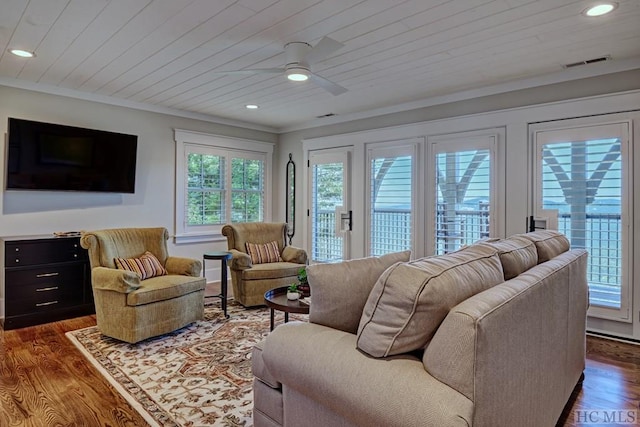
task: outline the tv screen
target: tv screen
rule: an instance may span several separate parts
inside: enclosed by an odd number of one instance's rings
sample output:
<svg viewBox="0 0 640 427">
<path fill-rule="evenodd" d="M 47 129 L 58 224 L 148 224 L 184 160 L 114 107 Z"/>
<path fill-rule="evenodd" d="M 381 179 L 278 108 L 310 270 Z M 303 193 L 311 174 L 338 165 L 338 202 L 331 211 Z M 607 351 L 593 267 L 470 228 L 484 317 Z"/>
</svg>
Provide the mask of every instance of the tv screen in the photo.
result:
<svg viewBox="0 0 640 427">
<path fill-rule="evenodd" d="M 136 156 L 137 152 L 137 136 L 13 118 L 9 118 L 8 129 L 8 143 L 6 171 L 6 189 L 33 190 L 50 190 L 127 193 L 135 193 Z"/>
</svg>

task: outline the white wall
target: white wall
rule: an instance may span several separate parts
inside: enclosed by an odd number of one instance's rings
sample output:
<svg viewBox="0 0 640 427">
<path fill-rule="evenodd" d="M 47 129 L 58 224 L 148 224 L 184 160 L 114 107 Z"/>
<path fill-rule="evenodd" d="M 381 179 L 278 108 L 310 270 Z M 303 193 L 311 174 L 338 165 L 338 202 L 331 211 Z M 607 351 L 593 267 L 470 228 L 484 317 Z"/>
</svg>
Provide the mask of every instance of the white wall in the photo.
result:
<svg viewBox="0 0 640 427">
<path fill-rule="evenodd" d="M 151 112 L 144 111 L 8 87 L 0 86 L 0 130 L 6 135 L 7 117 L 13 117 L 138 135 L 136 186 L 135 194 L 114 194 L 26 191 L 3 191 L 0 203 L 0 236 L 13 236 L 51 234 L 56 231 L 88 230 L 117 227 L 163 226 L 167 228 L 170 234 L 174 234 L 175 188 L 175 143 L 173 139 L 173 129 L 177 128 L 267 142 L 277 142 L 277 135 L 271 133 Z M 200 259 L 205 251 L 226 250 L 226 240 L 204 244 L 176 245 L 169 239 L 169 254 Z M 219 263 L 207 261 L 207 276 L 210 281 L 219 279 Z M 6 143 L 0 155 L 1 175 L 4 176 Z"/>
</svg>

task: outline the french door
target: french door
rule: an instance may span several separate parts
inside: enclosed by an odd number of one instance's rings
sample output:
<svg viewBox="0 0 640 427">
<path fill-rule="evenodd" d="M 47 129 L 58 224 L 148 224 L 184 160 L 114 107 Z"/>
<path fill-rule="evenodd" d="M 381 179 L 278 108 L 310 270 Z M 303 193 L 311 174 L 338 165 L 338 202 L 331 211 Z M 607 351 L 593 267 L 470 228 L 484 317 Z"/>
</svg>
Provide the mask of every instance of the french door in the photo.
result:
<svg viewBox="0 0 640 427">
<path fill-rule="evenodd" d="M 350 182 L 350 149 L 343 149 L 309 151 L 308 180 L 310 200 L 308 202 L 309 207 L 307 228 L 308 232 L 307 240 L 310 244 L 310 261 L 314 263 L 324 263 L 339 262 L 350 258 L 350 238 L 353 221 L 349 194 Z"/>
<path fill-rule="evenodd" d="M 630 321 L 630 300 L 629 265 L 632 233 L 630 219 L 631 201 L 629 165 L 630 153 L 628 121 L 589 126 L 579 126 L 563 128 L 551 128 L 552 124 L 534 126 L 532 134 L 535 153 L 534 205 L 534 217 L 542 227 L 557 229 L 568 237 L 573 248 L 586 248 L 589 253 L 587 274 L 590 292 L 590 315 L 626 321 Z"/>
</svg>

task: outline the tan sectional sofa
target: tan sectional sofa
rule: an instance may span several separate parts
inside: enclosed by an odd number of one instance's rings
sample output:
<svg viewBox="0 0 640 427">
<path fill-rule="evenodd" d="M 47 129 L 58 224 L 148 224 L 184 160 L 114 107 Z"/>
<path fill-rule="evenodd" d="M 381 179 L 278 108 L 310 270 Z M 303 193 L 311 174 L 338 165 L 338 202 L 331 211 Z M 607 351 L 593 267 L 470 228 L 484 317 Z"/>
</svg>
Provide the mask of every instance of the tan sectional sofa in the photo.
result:
<svg viewBox="0 0 640 427">
<path fill-rule="evenodd" d="M 585 367 L 585 330 L 588 290 L 586 275 L 587 252 L 583 250 L 570 250 L 567 238 L 555 232 L 543 231 L 475 244 L 452 254 L 409 261 L 407 252 L 331 265 L 309 265 L 308 278 L 312 289 L 310 323 L 294 322 L 278 326 L 253 352 L 255 426 L 487 426 L 555 426 Z"/>
</svg>

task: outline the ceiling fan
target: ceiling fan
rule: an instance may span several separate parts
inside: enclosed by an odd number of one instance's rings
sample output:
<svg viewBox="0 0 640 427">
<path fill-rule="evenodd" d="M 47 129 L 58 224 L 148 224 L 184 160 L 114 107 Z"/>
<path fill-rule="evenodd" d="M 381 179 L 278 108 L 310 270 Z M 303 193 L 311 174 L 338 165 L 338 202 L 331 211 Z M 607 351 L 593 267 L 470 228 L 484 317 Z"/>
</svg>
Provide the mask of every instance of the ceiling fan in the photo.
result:
<svg viewBox="0 0 640 427">
<path fill-rule="evenodd" d="M 284 46 L 286 61 L 285 66 L 280 68 L 250 69 L 227 71 L 223 71 L 219 73 L 238 74 L 271 73 L 285 73 L 288 79 L 294 81 L 303 81 L 310 80 L 317 85 L 326 90 L 334 95 L 339 95 L 346 92 L 347 89 L 311 71 L 311 66 L 316 63 L 326 58 L 344 46 L 344 44 L 325 36 L 313 48 L 310 44 L 303 42 L 292 42 L 288 43 Z"/>
</svg>

